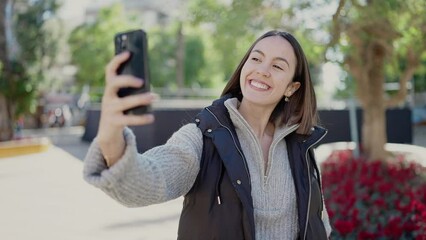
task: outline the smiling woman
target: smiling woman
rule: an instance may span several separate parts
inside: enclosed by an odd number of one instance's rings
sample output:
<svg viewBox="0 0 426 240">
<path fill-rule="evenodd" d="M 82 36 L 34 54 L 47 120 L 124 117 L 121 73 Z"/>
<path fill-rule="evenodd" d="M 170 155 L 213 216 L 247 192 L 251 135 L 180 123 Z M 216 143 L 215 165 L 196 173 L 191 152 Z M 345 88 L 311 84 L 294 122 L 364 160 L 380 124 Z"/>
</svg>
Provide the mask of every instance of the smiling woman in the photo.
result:
<svg viewBox="0 0 426 240">
<path fill-rule="evenodd" d="M 144 125 L 154 121 L 153 115 L 129 116 L 123 114 L 124 110 L 135 106 L 151 104 L 154 98 L 150 93 L 144 93 L 139 96 L 118 98 L 117 92 L 120 88 L 134 86 L 141 81 L 131 76 L 116 76 L 116 68 L 129 57 L 124 54 L 116 56 L 106 67 L 106 85 L 98 134 L 86 156 L 84 174 L 86 180 L 99 188 L 124 205 L 133 207 L 161 203 L 181 196 L 185 196 L 177 239 L 327 239 L 331 231 L 322 193 L 320 176 L 312 148 L 323 138 L 327 131 L 317 125 L 317 112 L 316 101 L 306 58 L 300 45 L 289 32 L 270 31 L 258 38 L 249 49 L 230 79 L 220 98 L 204 109 L 195 117 L 194 122 L 183 126 L 163 145 L 151 149 L 141 154 L 137 153 L 135 135 L 126 125 Z"/>
<path fill-rule="evenodd" d="M 246 69 L 254 68 L 257 74 L 267 74 L 268 79 L 274 77 L 278 79 L 280 84 L 284 85 L 279 89 L 283 92 L 271 115 L 271 122 L 280 118 L 282 123 L 295 123 L 299 122 L 301 125 L 296 132 L 303 134 L 309 134 L 311 130 L 312 126 L 316 125 L 318 120 L 317 111 L 317 106 L 315 94 L 311 79 L 306 57 L 301 47 L 298 42 L 290 33 L 284 32 L 271 31 L 260 37 L 251 47 L 242 60 L 226 86 L 222 95 L 230 93 L 242 100 L 244 84 L 240 86 L 240 79 L 247 74 Z M 263 67 L 270 63 L 269 68 Z M 254 84 L 259 84 L 255 80 Z M 267 50 L 268 56 L 265 55 Z M 259 83 L 265 84 L 264 81 Z M 289 100 L 292 96 L 292 101 Z M 248 82 L 253 83 L 253 81 Z"/>
<path fill-rule="evenodd" d="M 295 55 L 291 45 L 286 40 L 281 37 L 276 36 L 267 38 L 260 40 L 249 56 L 241 71 L 240 82 L 243 97 L 240 107 L 240 111 L 244 112 L 252 108 L 259 108 L 263 110 L 266 116 L 270 115 L 279 101 L 285 96 L 288 98 L 300 87 L 300 82 L 292 82 L 292 78 L 294 74 L 296 63 Z"/>
</svg>

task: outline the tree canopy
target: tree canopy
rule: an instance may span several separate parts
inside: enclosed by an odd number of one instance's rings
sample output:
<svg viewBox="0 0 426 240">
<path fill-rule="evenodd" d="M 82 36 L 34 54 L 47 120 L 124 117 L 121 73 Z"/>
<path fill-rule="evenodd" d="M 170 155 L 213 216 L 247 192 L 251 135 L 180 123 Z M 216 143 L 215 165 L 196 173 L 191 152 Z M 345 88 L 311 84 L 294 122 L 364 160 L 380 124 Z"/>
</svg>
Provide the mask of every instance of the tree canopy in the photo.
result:
<svg viewBox="0 0 426 240">
<path fill-rule="evenodd" d="M 57 0 L 40 0 L 36 1 L 9 1 L 9 5 L 7 5 L 8 1 L 2 1 L 0 7 L 3 13 L 9 13 L 10 17 L 0 14 L 0 35 L 2 35 L 0 43 L 0 61 L 1 65 L 0 72 L 0 104 L 5 112 L 1 114 L 0 125 L 0 140 L 10 140 L 13 136 L 13 125 L 14 121 L 19 115 L 34 111 L 37 103 L 38 91 L 38 86 L 43 82 L 45 75 L 53 62 L 54 62 L 57 51 L 57 37 L 59 33 L 49 26 L 49 23 L 58 21 L 55 17 L 56 12 L 59 7 Z M 15 53 L 10 50 L 15 48 Z M 6 25 L 7 21 L 11 25 Z"/>
<path fill-rule="evenodd" d="M 386 135 L 385 112 L 386 108 L 398 105 L 405 100 L 407 92 L 407 84 L 414 76 L 425 56 L 426 50 L 426 2 L 413 0 L 367 1 L 353 1 L 340 0 L 331 23 L 329 47 L 336 49 L 343 54 L 342 65 L 355 81 L 355 92 L 363 110 L 362 146 L 365 154 L 372 159 L 383 159 L 387 156 L 384 147 L 387 139 Z M 386 79 L 399 81 L 399 89 L 393 96 L 385 94 L 383 90 Z"/>
<path fill-rule="evenodd" d="M 115 4 L 109 7 L 101 8 L 94 22 L 87 22 L 77 27 L 70 33 L 69 44 L 72 52 L 71 61 L 78 69 L 76 76 L 76 83 L 81 87 L 86 84 L 93 87 L 104 86 L 104 74 L 105 66 L 114 54 L 113 38 L 116 33 L 126 31 L 130 29 L 139 27 L 137 21 L 132 22 L 130 18 L 126 15 L 122 6 L 118 4 Z"/>
</svg>

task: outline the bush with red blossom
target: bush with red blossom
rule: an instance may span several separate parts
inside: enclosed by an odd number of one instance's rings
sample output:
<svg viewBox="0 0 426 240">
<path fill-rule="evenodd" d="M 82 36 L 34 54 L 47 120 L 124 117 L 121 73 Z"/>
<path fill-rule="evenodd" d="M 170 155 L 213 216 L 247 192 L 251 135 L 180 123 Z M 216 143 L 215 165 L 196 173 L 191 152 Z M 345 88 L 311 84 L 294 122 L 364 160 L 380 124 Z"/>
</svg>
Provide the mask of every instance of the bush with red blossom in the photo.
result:
<svg viewBox="0 0 426 240">
<path fill-rule="evenodd" d="M 407 239 L 426 240 L 426 168 L 415 162 L 404 160 L 404 156 L 398 156 L 390 161 L 369 161 L 362 158 L 354 159 L 350 150 L 334 151 L 329 158 L 321 164 L 324 194 L 326 205 L 333 228 L 332 239 Z"/>
</svg>

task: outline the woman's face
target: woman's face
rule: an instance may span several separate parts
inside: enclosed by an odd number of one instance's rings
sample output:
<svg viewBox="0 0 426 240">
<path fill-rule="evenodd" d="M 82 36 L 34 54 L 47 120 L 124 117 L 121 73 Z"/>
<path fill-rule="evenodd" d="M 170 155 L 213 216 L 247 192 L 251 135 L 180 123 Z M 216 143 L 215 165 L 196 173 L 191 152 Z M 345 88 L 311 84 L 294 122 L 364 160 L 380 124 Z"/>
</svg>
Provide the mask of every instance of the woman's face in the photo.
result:
<svg viewBox="0 0 426 240">
<path fill-rule="evenodd" d="M 293 48 L 289 42 L 280 36 L 271 36 L 260 40 L 253 48 L 247 60 L 242 68 L 240 76 L 240 85 L 243 97 L 243 101 L 247 101 L 256 104 L 274 108 L 284 96 L 290 96 L 299 88 L 300 83 L 292 81 L 294 75 L 297 62 Z"/>
</svg>

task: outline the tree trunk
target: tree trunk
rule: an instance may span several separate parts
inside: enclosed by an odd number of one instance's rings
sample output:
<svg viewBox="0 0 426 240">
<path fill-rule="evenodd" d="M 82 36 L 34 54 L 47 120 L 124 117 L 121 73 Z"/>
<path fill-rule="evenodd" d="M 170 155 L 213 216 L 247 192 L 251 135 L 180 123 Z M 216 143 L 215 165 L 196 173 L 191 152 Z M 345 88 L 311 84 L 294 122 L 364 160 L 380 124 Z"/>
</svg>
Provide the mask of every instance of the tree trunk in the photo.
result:
<svg viewBox="0 0 426 240">
<path fill-rule="evenodd" d="M 362 139 L 362 146 L 363 152 L 369 159 L 374 160 L 383 160 L 386 156 L 386 152 L 384 148 L 385 143 L 387 138 L 386 133 L 386 124 L 385 111 L 384 107 L 379 104 L 373 104 L 367 107 L 364 107 L 363 116 Z"/>
<path fill-rule="evenodd" d="M 2 63 L 2 67 L 0 73 L 0 81 L 7 81 L 10 75 L 10 68 L 7 49 L 6 28 L 6 16 L 5 12 L 8 1 L 0 1 L 0 62 Z M 0 141 L 5 141 L 13 139 L 13 116 L 10 102 L 8 100 L 0 90 Z M 2 89 L 3 91 L 6 89 Z"/>
<path fill-rule="evenodd" d="M 10 106 L 6 97 L 1 94 L 0 95 L 0 141 L 7 141 L 13 139 L 14 134 L 13 127 L 13 117 L 12 119 L 9 105 Z"/>
<path fill-rule="evenodd" d="M 363 60 L 369 64 L 366 65 L 367 77 L 367 81 L 363 81 L 364 85 L 359 85 L 360 88 L 358 92 L 362 92 L 361 96 L 364 100 L 364 104 L 363 109 L 364 109 L 362 146 L 366 155 L 373 160 L 383 160 L 386 156 L 386 152 L 384 148 L 386 141 L 387 143 L 386 126 L 386 118 L 385 113 L 386 109 L 383 89 L 384 89 L 385 74 L 384 73 L 385 58 L 388 53 L 386 51 L 386 47 L 379 41 L 374 40 L 366 46 L 366 52 L 360 57 L 365 59 Z"/>
<path fill-rule="evenodd" d="M 387 156 L 385 149 L 385 145 L 387 141 L 386 126 L 386 101 L 384 96 L 385 66 L 386 60 L 392 56 L 394 40 L 400 37 L 398 33 L 386 18 L 380 18 L 369 21 L 360 20 L 359 24 L 350 25 L 347 31 L 350 41 L 350 45 L 354 48 L 347 57 L 345 62 L 349 65 L 349 70 L 356 80 L 357 84 L 356 94 L 363 108 L 362 147 L 363 154 L 369 159 L 374 160 L 384 160 Z"/>
<path fill-rule="evenodd" d="M 182 30 L 182 23 L 179 23 L 179 25 L 177 35 L 177 39 L 176 60 L 176 78 L 178 89 L 178 95 L 181 95 L 181 91 L 184 87 L 185 69 L 184 60 L 185 62 L 185 43 L 184 36 Z"/>
<path fill-rule="evenodd" d="M 335 46 L 346 33 L 343 49 L 347 49 L 345 57 L 345 63 L 356 82 L 356 94 L 363 109 L 362 146 L 363 153 L 366 158 L 374 160 L 383 160 L 388 156 L 384 147 L 387 141 L 386 130 L 386 107 L 395 106 L 405 99 L 407 91 L 407 83 L 412 77 L 417 67 L 421 62 L 421 57 L 426 47 L 426 42 L 414 37 L 408 46 L 406 59 L 407 66 L 400 78 L 400 89 L 397 95 L 391 99 L 385 99 L 384 93 L 385 71 L 385 62 L 395 56 L 393 52 L 396 47 L 402 47 L 406 44 L 395 44 L 395 40 L 405 37 L 390 18 L 400 9 L 404 13 L 410 13 L 411 17 L 407 20 L 415 26 L 422 29 L 419 36 L 423 36 L 426 30 L 422 11 L 414 11 L 410 10 L 414 5 L 404 5 L 404 9 L 387 6 L 384 7 L 382 1 L 365 1 L 364 5 L 355 1 L 338 0 L 339 4 L 333 18 L 330 46 Z M 357 14 L 348 14 L 349 9 L 345 6 L 350 6 Z"/>
</svg>

